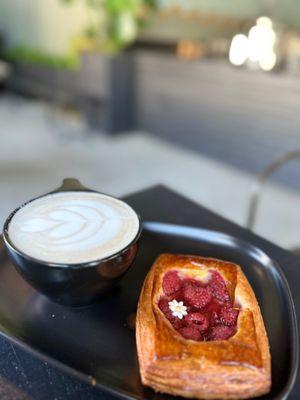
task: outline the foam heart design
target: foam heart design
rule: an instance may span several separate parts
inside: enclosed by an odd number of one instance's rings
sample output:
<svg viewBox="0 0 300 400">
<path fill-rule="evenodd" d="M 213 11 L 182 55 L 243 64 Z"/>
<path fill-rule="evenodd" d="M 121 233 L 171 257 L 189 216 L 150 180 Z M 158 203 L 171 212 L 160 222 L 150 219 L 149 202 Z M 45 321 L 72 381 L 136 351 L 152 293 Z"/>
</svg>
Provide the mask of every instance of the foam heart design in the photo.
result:
<svg viewBox="0 0 300 400">
<path fill-rule="evenodd" d="M 122 202 L 104 195 L 89 193 L 73 193 L 46 196 L 30 203 L 18 211 L 13 218 L 9 226 L 9 234 L 16 245 L 20 248 L 26 247 L 26 253 L 29 250 L 35 254 L 48 254 L 56 258 L 61 254 L 86 252 L 86 256 L 97 252 L 99 255 L 113 253 L 118 247 L 126 245 L 137 232 L 139 225 L 138 218 L 131 208 Z"/>
</svg>

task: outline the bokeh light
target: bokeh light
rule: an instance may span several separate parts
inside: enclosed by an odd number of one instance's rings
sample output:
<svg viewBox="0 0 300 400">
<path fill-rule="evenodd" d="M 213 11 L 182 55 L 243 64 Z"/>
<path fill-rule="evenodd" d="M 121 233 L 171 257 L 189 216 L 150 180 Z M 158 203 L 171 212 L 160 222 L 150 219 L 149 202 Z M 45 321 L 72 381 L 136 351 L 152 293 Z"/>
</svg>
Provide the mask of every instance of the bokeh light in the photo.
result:
<svg viewBox="0 0 300 400">
<path fill-rule="evenodd" d="M 249 41 L 246 35 L 242 34 L 238 34 L 233 37 L 230 48 L 229 55 L 229 59 L 232 64 L 238 66 L 240 66 L 244 64 L 248 57 L 249 51 Z"/>
<path fill-rule="evenodd" d="M 241 66 L 248 60 L 257 65 L 264 71 L 270 71 L 275 67 L 277 59 L 274 49 L 276 41 L 276 34 L 273 28 L 273 24 L 270 18 L 262 16 L 256 20 L 256 25 L 251 27 L 247 36 L 240 34 L 235 35 L 232 40 L 229 53 L 229 59 L 232 64 L 237 66 Z"/>
</svg>

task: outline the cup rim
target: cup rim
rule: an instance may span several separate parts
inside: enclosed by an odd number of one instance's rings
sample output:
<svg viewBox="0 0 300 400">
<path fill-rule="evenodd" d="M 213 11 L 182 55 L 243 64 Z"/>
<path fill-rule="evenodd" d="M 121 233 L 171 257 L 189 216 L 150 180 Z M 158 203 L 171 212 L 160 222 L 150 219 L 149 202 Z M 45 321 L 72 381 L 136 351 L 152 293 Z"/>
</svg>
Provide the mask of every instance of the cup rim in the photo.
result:
<svg viewBox="0 0 300 400">
<path fill-rule="evenodd" d="M 12 252 L 16 253 L 21 257 L 25 258 L 27 261 L 32 262 L 53 268 L 54 267 L 58 268 L 79 269 L 91 268 L 96 266 L 102 263 L 107 262 L 123 254 L 132 246 L 137 242 L 141 234 L 142 230 L 142 221 L 140 216 L 128 203 L 121 199 L 115 196 L 110 195 L 103 192 L 92 190 L 87 188 L 83 188 L 77 189 L 70 189 L 61 191 L 59 190 L 55 190 L 48 193 L 37 196 L 23 203 L 12 211 L 8 216 L 4 222 L 2 235 L 6 245 Z M 122 202 L 129 206 L 137 216 L 139 225 L 138 230 L 134 238 L 125 247 L 118 251 L 106 257 L 97 259 L 91 261 L 76 263 L 70 263 L 50 262 L 33 257 L 18 249 L 14 244 L 10 238 L 8 232 L 8 228 L 11 221 L 14 216 L 17 212 L 28 204 L 34 201 L 47 196 L 67 192 L 86 192 L 98 194 L 106 196 Z"/>
</svg>

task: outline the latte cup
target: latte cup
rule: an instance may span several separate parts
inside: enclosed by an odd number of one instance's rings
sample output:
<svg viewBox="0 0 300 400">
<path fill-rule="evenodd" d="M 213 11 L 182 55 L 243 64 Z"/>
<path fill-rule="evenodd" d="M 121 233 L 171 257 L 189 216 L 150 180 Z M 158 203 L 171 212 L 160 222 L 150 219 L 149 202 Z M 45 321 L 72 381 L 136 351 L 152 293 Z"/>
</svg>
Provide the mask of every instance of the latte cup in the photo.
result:
<svg viewBox="0 0 300 400">
<path fill-rule="evenodd" d="M 67 178 L 63 182 L 62 186 L 56 190 L 33 199 L 14 210 L 8 217 L 3 228 L 3 237 L 9 256 L 17 270 L 30 285 L 53 301 L 68 306 L 83 306 L 93 303 L 113 289 L 131 266 L 137 253 L 142 224 L 139 216 L 127 203 L 108 195 L 86 188 L 76 179 Z"/>
</svg>

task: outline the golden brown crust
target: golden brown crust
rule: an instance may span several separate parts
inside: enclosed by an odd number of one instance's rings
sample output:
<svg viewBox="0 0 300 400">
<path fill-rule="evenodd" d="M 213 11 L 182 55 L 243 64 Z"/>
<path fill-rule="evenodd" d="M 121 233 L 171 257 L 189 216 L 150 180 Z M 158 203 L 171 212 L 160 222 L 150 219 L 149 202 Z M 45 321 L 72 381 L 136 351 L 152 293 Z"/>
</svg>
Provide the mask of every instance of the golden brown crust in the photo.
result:
<svg viewBox="0 0 300 400">
<path fill-rule="evenodd" d="M 151 387 L 157 391 L 190 398 L 213 399 L 240 399 L 258 396 L 266 393 L 270 390 L 271 376 L 269 345 L 261 313 L 253 291 L 247 279 L 238 265 L 210 258 L 191 256 L 162 254 L 155 262 L 144 282 L 138 305 L 136 324 L 136 338 L 141 377 L 143 384 Z M 217 269 L 226 281 L 231 296 L 241 308 L 238 319 L 238 329 L 236 334 L 227 340 L 200 342 L 184 339 L 172 326 L 159 309 L 157 305 L 158 300 L 162 293 L 162 278 L 166 271 L 172 269 L 176 269 L 191 275 L 200 276 L 206 273 L 210 269 Z"/>
</svg>

